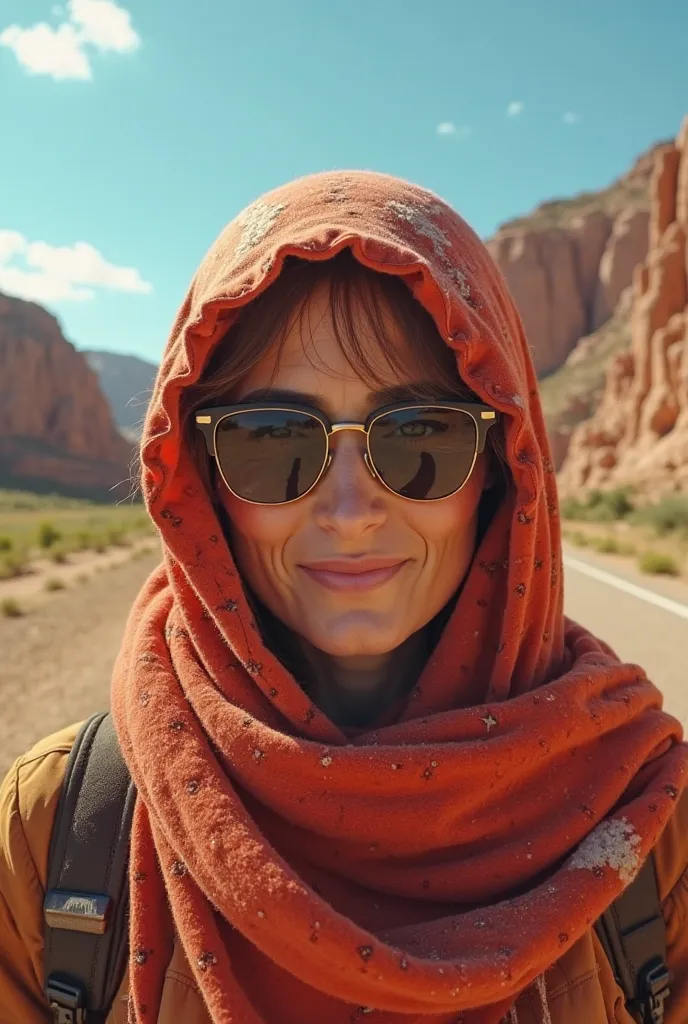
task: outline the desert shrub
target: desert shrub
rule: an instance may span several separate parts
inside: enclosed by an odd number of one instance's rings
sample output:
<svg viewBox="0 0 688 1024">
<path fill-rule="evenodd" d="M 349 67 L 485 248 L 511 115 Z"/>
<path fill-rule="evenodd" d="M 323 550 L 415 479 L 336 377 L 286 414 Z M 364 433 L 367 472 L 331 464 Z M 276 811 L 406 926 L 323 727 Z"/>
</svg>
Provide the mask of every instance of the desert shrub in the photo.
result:
<svg viewBox="0 0 688 1024">
<path fill-rule="evenodd" d="M 53 592 L 62 590 L 66 588 L 65 582 L 61 579 L 57 577 L 50 577 L 45 580 L 44 589 L 49 592 Z"/>
<path fill-rule="evenodd" d="M 112 528 L 108 531 L 107 540 L 110 546 L 124 547 L 129 546 L 131 542 L 124 529 L 118 527 L 116 528 Z"/>
<path fill-rule="evenodd" d="M 14 618 L 20 617 L 23 613 L 20 605 L 14 598 L 6 597 L 0 601 L 0 613 L 3 617 Z"/>
<path fill-rule="evenodd" d="M 51 521 L 44 521 L 39 524 L 37 538 L 38 546 L 44 550 L 48 550 L 52 547 L 61 539 L 62 535 L 55 527 Z"/>
<path fill-rule="evenodd" d="M 676 559 L 671 555 L 666 553 L 648 550 L 641 554 L 638 565 L 641 571 L 648 574 L 675 576 L 680 576 L 680 568 Z"/>
<path fill-rule="evenodd" d="M 14 543 L 12 538 L 8 536 L 4 535 L 0 535 L 0 553 L 4 553 L 9 552 L 13 549 Z"/>
<path fill-rule="evenodd" d="M 634 517 L 636 521 L 650 526 L 657 534 L 661 536 L 678 531 L 688 531 L 688 496 L 680 495 L 667 495 L 654 504 L 646 506 L 638 511 Z"/>
<path fill-rule="evenodd" d="M 581 531 L 575 531 L 570 534 L 569 539 L 575 546 L 580 547 L 587 547 L 589 544 L 589 539 L 587 535 Z"/>
<path fill-rule="evenodd" d="M 620 554 L 620 543 L 617 538 L 611 536 L 593 537 L 590 544 L 597 552 L 607 554 Z"/>
<path fill-rule="evenodd" d="M 625 556 L 635 556 L 637 553 L 637 547 L 633 543 L 626 541 L 618 541 L 618 553 Z"/>
<path fill-rule="evenodd" d="M 616 488 L 608 491 L 594 490 L 589 493 L 587 500 L 590 518 L 602 521 L 607 520 L 613 521 L 625 519 L 635 508 L 627 488 Z"/>
<path fill-rule="evenodd" d="M 561 503 L 561 515 L 566 519 L 596 522 L 612 522 L 625 519 L 636 510 L 629 491 L 625 488 L 617 488 L 609 491 L 595 490 L 589 491 L 582 500 L 577 498 L 564 498 Z"/>
<path fill-rule="evenodd" d="M 562 518 L 569 520 L 581 520 L 585 519 L 585 515 L 586 507 L 580 500 L 572 498 L 563 498 L 560 503 L 560 510 Z"/>
<path fill-rule="evenodd" d="M 27 563 L 25 555 L 18 552 L 10 552 L 5 554 L 0 554 L 0 579 L 6 579 L 18 577 L 25 571 Z"/>
<path fill-rule="evenodd" d="M 93 535 L 91 531 L 85 530 L 80 530 L 76 536 L 76 541 L 77 549 L 83 551 L 88 550 L 92 547 L 93 541 Z"/>
</svg>

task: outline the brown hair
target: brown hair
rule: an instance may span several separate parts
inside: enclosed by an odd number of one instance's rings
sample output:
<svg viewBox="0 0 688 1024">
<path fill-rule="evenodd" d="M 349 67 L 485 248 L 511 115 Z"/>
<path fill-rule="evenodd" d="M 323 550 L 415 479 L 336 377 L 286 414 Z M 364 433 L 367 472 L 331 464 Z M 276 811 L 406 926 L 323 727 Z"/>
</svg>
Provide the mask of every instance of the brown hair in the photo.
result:
<svg viewBox="0 0 688 1024">
<path fill-rule="evenodd" d="M 441 338 L 432 317 L 417 301 L 400 277 L 378 273 L 361 265 L 347 249 L 331 259 L 315 262 L 289 257 L 276 281 L 263 293 L 241 310 L 239 317 L 215 349 L 200 380 L 184 393 L 182 409 L 184 433 L 205 482 L 211 484 L 207 452 L 194 423 L 193 412 L 204 406 L 230 403 L 232 389 L 275 344 L 281 348 L 292 324 L 306 315 L 310 298 L 320 286 L 328 287 L 334 333 L 353 370 L 372 388 L 383 384 L 362 340 L 373 337 L 391 369 L 403 370 L 400 353 L 388 330 L 386 318 L 390 313 L 408 340 L 419 365 L 423 368 L 424 387 L 419 399 L 453 398 L 460 401 L 481 401 L 459 377 L 454 354 Z M 510 478 L 505 456 L 503 431 L 499 420 L 488 433 L 487 450 L 493 466 L 503 481 Z"/>
</svg>

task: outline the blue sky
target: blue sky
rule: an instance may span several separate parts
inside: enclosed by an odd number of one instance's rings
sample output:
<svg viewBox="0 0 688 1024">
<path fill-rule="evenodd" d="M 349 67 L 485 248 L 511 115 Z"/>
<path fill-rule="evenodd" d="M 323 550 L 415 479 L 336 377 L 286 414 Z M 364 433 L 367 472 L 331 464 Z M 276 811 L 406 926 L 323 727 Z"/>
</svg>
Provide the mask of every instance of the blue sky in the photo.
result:
<svg viewBox="0 0 688 1024">
<path fill-rule="evenodd" d="M 40 300 L 60 317 L 67 337 L 77 345 L 159 358 L 171 323 L 198 262 L 224 224 L 263 191 L 301 174 L 324 169 L 362 167 L 405 176 L 442 194 L 486 237 L 502 222 L 549 198 L 602 187 L 628 168 L 637 155 L 655 141 L 675 135 L 688 108 L 688 3 L 655 0 L 652 10 L 640 0 L 576 0 L 576 4 L 540 0 L 345 0 L 264 0 L 239 3 L 235 0 L 62 0 L 3 0 L 0 10 L 0 98 L 3 124 L 0 169 L 0 290 Z"/>
</svg>

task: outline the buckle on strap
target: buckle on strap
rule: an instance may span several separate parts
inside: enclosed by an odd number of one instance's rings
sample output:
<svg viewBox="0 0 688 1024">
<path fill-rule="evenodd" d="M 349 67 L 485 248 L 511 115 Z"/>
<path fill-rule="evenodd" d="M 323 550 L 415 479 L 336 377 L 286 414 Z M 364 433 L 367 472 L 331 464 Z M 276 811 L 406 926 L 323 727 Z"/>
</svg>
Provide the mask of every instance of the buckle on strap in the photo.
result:
<svg viewBox="0 0 688 1024">
<path fill-rule="evenodd" d="M 44 916 L 46 925 L 53 929 L 63 929 L 101 935 L 106 932 L 113 901 L 108 895 L 94 893 L 84 893 L 52 889 L 47 892 L 44 902 Z"/>
<path fill-rule="evenodd" d="M 71 983 L 51 975 L 46 983 L 46 991 L 54 1024 L 86 1024 L 86 1013 L 84 991 L 80 985 Z"/>
<path fill-rule="evenodd" d="M 662 958 L 651 962 L 641 976 L 640 995 L 644 1010 L 643 1020 L 649 1024 L 663 1024 L 665 1011 L 664 1006 L 666 1000 L 670 994 L 673 975 Z"/>
</svg>

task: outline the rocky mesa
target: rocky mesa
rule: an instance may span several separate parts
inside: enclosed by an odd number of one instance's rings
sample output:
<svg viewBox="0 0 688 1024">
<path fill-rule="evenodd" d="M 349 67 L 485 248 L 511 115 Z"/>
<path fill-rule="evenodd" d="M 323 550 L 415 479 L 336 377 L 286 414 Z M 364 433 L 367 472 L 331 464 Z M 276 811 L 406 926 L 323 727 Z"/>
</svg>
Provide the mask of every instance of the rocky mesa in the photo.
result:
<svg viewBox="0 0 688 1024">
<path fill-rule="evenodd" d="M 629 314 L 631 348 L 616 355 L 609 365 L 601 402 L 593 416 L 575 428 L 560 475 L 561 493 L 575 493 L 583 488 L 633 485 L 652 494 L 688 489 L 688 116 L 674 144 L 663 146 L 654 156 L 650 192 L 650 247 L 647 257 L 634 271 Z"/>
<path fill-rule="evenodd" d="M 97 378 L 84 357 L 64 338 L 57 319 L 36 303 L 0 295 L 0 486 L 46 491 L 56 489 L 73 495 L 113 500 L 128 493 L 132 446 L 119 433 Z"/>
<path fill-rule="evenodd" d="M 656 146 L 639 158 L 629 172 L 602 191 L 545 203 L 529 215 L 503 225 L 486 244 L 506 280 L 523 318 L 538 376 L 545 376 L 560 367 L 581 338 L 596 330 L 611 317 L 625 289 L 631 283 L 634 267 L 647 256 L 649 237 L 649 184 Z"/>
</svg>

